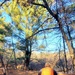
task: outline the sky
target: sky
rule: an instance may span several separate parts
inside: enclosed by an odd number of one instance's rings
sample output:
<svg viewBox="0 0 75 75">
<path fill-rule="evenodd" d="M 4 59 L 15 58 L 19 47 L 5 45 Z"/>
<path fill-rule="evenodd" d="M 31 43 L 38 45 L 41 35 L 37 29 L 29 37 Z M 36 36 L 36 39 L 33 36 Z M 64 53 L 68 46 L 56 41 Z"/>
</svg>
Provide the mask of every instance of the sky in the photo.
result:
<svg viewBox="0 0 75 75">
<path fill-rule="evenodd" d="M 11 23 L 12 22 L 11 17 L 4 12 L 2 13 L 2 17 L 5 17 L 5 22 Z"/>
</svg>

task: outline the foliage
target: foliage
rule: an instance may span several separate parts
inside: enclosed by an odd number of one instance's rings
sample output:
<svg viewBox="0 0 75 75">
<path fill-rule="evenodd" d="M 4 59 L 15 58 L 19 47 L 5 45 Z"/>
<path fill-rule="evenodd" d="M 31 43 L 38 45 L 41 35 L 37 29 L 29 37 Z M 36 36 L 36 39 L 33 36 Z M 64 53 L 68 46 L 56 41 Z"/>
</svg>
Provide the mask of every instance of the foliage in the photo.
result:
<svg viewBox="0 0 75 75">
<path fill-rule="evenodd" d="M 46 10 L 45 9 L 41 7 L 36 7 L 38 6 L 35 7 L 34 5 L 30 6 L 28 6 L 25 8 L 24 6 L 20 6 L 15 2 L 17 1 L 13 1 L 9 4 L 8 2 L 8 4 L 3 6 L 5 12 L 6 11 L 11 17 L 13 22 L 15 22 L 16 27 L 19 29 L 24 31 L 26 35 L 26 37 L 31 36 L 33 33 L 33 28 L 31 27 L 35 27 L 34 26 L 38 21 L 38 17 L 40 17 L 40 13 L 42 15 L 41 20 L 42 21 L 46 16 L 47 18 Z M 20 1 L 20 3 L 21 3 L 21 2 Z M 9 5 L 9 6 L 8 7 L 8 5 Z M 7 9 L 8 8 L 10 9 Z M 38 12 L 37 13 L 37 11 L 38 11 Z M 43 11 L 43 12 L 42 13 L 42 11 Z M 12 12 L 12 13 L 11 14 L 11 12 Z M 43 16 L 43 14 L 44 14 L 44 15 Z"/>
<path fill-rule="evenodd" d="M 4 53 L 5 52 L 4 48 L 5 38 L 6 36 L 10 36 L 12 31 L 11 30 L 10 24 L 6 22 L 5 21 L 5 17 L 2 17 L 2 14 L 3 10 L 1 8 L 0 13 L 0 52 Z"/>
</svg>

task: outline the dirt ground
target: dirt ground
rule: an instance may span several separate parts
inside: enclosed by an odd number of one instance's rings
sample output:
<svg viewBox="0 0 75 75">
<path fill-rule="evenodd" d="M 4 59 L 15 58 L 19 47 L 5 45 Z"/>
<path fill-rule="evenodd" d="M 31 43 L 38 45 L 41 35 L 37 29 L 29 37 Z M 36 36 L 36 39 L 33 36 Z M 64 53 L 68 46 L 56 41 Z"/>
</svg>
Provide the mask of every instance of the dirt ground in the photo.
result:
<svg viewBox="0 0 75 75">
<path fill-rule="evenodd" d="M 27 71 L 23 70 L 25 71 L 17 70 L 8 70 L 7 73 L 7 75 L 38 75 L 38 72 L 36 71 Z"/>
<path fill-rule="evenodd" d="M 18 70 L 8 70 L 7 75 L 38 75 L 38 71 L 30 71 L 22 70 L 24 71 Z M 75 72 L 74 74 L 72 73 L 73 74 L 68 74 L 60 72 L 60 73 L 57 74 L 60 75 L 75 75 Z"/>
<path fill-rule="evenodd" d="M 12 70 L 8 70 L 6 73 L 6 75 L 38 75 L 38 71 L 33 71 L 21 70 L 16 70 L 10 69 Z M 75 75 L 75 72 L 74 74 L 72 73 L 73 74 L 68 74 L 61 72 L 59 72 L 58 75 Z M 1 75 L 1 74 L 0 73 L 0 75 Z"/>
</svg>

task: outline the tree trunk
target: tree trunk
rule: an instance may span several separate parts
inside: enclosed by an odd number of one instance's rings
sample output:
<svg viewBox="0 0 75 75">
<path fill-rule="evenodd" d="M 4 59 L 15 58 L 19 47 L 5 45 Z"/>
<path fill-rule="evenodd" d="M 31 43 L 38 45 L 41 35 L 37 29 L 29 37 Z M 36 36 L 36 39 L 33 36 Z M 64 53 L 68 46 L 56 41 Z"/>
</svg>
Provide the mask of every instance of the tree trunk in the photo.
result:
<svg viewBox="0 0 75 75">
<path fill-rule="evenodd" d="M 14 56 L 15 68 L 17 68 L 17 64 L 16 59 L 15 50 L 13 48 Z"/>
<path fill-rule="evenodd" d="M 63 37 L 63 41 L 64 53 L 65 65 L 66 69 L 65 67 L 65 72 L 69 73 L 68 72 L 67 61 L 66 53 L 65 48 L 65 41 Z"/>
<path fill-rule="evenodd" d="M 31 54 L 31 49 L 32 43 L 31 45 L 31 40 L 29 39 L 30 40 L 26 40 L 26 46 L 25 59 L 25 63 L 26 69 L 29 69 L 29 66 Z"/>
<path fill-rule="evenodd" d="M 73 40 L 71 36 L 71 34 L 69 30 L 69 26 L 67 26 L 67 29 L 70 40 L 70 43 L 73 50 L 73 54 L 72 61 L 74 72 L 75 70 L 75 48 L 73 46 Z"/>
<path fill-rule="evenodd" d="M 26 57 L 25 55 L 26 60 L 25 61 L 27 70 L 29 68 L 29 64 L 31 55 L 31 52 L 27 51 L 26 52 Z"/>
<path fill-rule="evenodd" d="M 69 52 L 70 56 L 72 59 L 73 60 L 75 61 L 74 58 L 74 51 L 71 45 L 71 41 L 69 41 L 67 36 L 64 31 L 62 26 L 63 26 L 59 17 L 58 18 L 58 13 L 54 14 L 49 7 L 46 1 L 47 0 L 43 0 L 45 4 L 45 8 L 47 9 L 51 16 L 52 15 L 54 17 L 58 24 L 63 37 L 65 40 L 68 47 Z M 74 63 L 75 63 L 75 62 L 74 61 Z"/>
<path fill-rule="evenodd" d="M 4 67 L 3 57 L 0 53 L 0 58 L 2 66 Z"/>
</svg>

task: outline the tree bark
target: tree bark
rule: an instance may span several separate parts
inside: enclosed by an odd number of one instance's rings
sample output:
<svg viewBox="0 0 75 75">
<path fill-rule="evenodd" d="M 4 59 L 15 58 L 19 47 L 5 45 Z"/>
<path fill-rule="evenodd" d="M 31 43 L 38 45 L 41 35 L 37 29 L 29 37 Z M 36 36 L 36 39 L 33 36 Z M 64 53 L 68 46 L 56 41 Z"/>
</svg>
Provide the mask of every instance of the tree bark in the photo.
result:
<svg viewBox="0 0 75 75">
<path fill-rule="evenodd" d="M 28 39 L 26 41 L 26 45 L 25 58 L 25 63 L 26 69 L 29 69 L 29 66 L 31 54 L 31 45 L 32 47 L 31 41 L 32 40 Z"/>
</svg>

